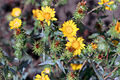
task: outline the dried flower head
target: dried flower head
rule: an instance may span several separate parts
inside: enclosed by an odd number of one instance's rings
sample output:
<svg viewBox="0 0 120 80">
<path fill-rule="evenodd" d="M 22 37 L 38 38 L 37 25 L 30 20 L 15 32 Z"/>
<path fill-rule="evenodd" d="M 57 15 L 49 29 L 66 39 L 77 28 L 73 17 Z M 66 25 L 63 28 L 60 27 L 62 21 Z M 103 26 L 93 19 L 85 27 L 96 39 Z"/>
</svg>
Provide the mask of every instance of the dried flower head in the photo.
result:
<svg viewBox="0 0 120 80">
<path fill-rule="evenodd" d="M 91 43 L 93 49 L 96 49 L 97 48 L 97 44 L 93 43 Z"/>
<path fill-rule="evenodd" d="M 118 20 L 116 24 L 115 29 L 119 34 L 120 32 L 120 20 Z"/>
</svg>

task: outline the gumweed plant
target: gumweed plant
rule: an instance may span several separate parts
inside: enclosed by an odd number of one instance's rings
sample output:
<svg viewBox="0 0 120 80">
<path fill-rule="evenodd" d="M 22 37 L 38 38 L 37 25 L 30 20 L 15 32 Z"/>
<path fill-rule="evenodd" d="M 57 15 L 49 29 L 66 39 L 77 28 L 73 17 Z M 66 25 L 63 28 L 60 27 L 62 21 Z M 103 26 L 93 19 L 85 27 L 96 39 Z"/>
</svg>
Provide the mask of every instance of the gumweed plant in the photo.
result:
<svg viewBox="0 0 120 80">
<path fill-rule="evenodd" d="M 95 22 L 101 26 L 101 31 L 97 31 L 94 33 L 88 36 L 87 39 L 82 36 L 81 37 L 79 32 L 83 33 L 84 35 L 84 30 L 82 30 L 84 24 L 83 20 L 88 14 L 93 13 L 97 13 L 101 12 L 110 11 L 117 9 L 118 4 L 119 0 L 98 0 L 97 2 L 97 6 L 91 10 L 87 7 L 87 1 L 83 0 L 77 4 L 76 9 L 73 15 L 74 16 L 69 19 L 68 19 L 61 24 L 56 26 L 56 22 L 60 21 L 56 17 L 56 13 L 55 6 L 57 6 L 62 3 L 66 3 L 66 0 L 60 0 L 57 4 L 55 1 L 45 0 L 38 2 L 40 3 L 35 2 L 37 1 L 31 0 L 31 4 L 33 4 L 38 5 L 31 11 L 32 15 L 31 14 L 33 22 L 32 25 L 33 26 L 29 33 L 27 29 L 25 29 L 26 23 L 26 22 L 23 17 L 23 9 L 18 7 L 13 8 L 10 14 L 12 18 L 10 19 L 12 19 L 9 23 L 9 30 L 14 33 L 13 34 L 13 41 L 14 41 L 11 45 L 13 52 L 12 56 L 5 53 L 2 49 L 1 47 L 0 52 L 0 80 L 28 80 L 27 76 L 30 76 L 31 80 L 90 80 L 88 79 L 95 80 L 106 80 L 110 78 L 113 79 L 120 76 L 120 20 L 113 17 L 113 21 L 108 27 L 107 25 L 108 30 L 102 29 L 104 25 L 103 21 L 101 20 L 105 17 L 103 16 L 97 16 L 98 20 L 99 21 Z M 95 30 L 99 30 L 97 26 Z M 33 57 L 37 58 L 39 59 L 33 59 Z"/>
</svg>

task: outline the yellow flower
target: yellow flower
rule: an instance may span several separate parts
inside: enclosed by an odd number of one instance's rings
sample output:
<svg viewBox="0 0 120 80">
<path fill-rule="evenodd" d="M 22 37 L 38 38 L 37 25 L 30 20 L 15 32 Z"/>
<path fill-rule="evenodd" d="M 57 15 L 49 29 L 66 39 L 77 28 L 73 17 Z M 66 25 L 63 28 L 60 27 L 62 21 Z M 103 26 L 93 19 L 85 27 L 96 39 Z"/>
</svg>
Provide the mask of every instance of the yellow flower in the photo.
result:
<svg viewBox="0 0 120 80">
<path fill-rule="evenodd" d="M 48 6 L 44 7 L 42 7 L 43 16 L 49 27 L 50 23 L 50 20 L 57 20 L 55 17 L 55 13 L 54 9 L 52 9 Z"/>
<path fill-rule="evenodd" d="M 49 76 L 42 73 L 41 75 L 38 74 L 36 75 L 34 80 L 50 80 Z"/>
<path fill-rule="evenodd" d="M 76 64 L 72 63 L 70 64 L 73 71 L 74 70 L 78 70 L 82 68 L 82 64 Z"/>
<path fill-rule="evenodd" d="M 96 49 L 97 48 L 97 44 L 91 43 L 93 49 Z"/>
<path fill-rule="evenodd" d="M 50 20 L 55 21 L 53 20 L 57 20 L 55 17 L 55 13 L 54 9 L 49 8 L 51 7 L 45 6 L 47 7 L 42 7 L 42 10 L 37 9 L 35 10 L 33 9 L 32 13 L 33 11 L 33 15 L 36 19 L 37 17 L 37 20 L 43 21 L 44 19 L 47 23 L 49 27 L 50 23 Z"/>
<path fill-rule="evenodd" d="M 63 27 L 58 29 L 63 32 L 64 36 L 68 37 L 69 38 L 75 36 L 76 36 L 76 34 L 79 29 L 79 27 L 78 29 L 74 21 L 73 23 L 73 20 L 70 20 L 68 21 L 63 23 Z"/>
<path fill-rule="evenodd" d="M 84 39 L 82 37 L 76 38 L 78 39 L 74 38 L 71 39 L 74 39 L 66 43 L 66 49 L 68 49 L 72 47 L 74 50 L 73 56 L 78 55 L 80 55 L 82 49 L 85 49 L 85 44 L 83 43 Z"/>
<path fill-rule="evenodd" d="M 43 13 L 41 10 L 37 9 L 35 10 L 34 8 L 32 11 L 33 15 L 33 17 L 37 18 L 37 20 L 43 21 L 44 20 Z"/>
<path fill-rule="evenodd" d="M 114 4 L 114 1 L 104 0 L 100 0 L 102 1 L 97 3 L 100 5 L 101 5 L 105 4 L 105 8 L 106 10 L 110 10 L 112 9 L 108 6 Z"/>
<path fill-rule="evenodd" d="M 40 80 L 41 79 L 41 75 L 38 74 L 35 76 L 35 80 Z"/>
<path fill-rule="evenodd" d="M 12 21 L 10 21 L 9 25 L 11 30 L 12 29 L 19 29 L 17 28 L 21 27 L 22 22 L 21 19 L 17 18 L 16 18 Z"/>
<path fill-rule="evenodd" d="M 16 7 L 17 8 L 13 8 L 11 14 L 13 17 L 17 17 L 20 16 L 21 12 L 21 9 Z"/>
<path fill-rule="evenodd" d="M 120 20 L 118 20 L 116 24 L 115 29 L 119 34 L 120 32 Z"/>
<path fill-rule="evenodd" d="M 46 73 L 50 73 L 50 68 L 45 68 L 43 71 Z"/>
<path fill-rule="evenodd" d="M 38 9 L 35 10 L 35 9 L 32 10 L 33 16 L 33 17 L 37 18 L 38 14 L 39 12 L 40 14 L 40 10 Z"/>
</svg>

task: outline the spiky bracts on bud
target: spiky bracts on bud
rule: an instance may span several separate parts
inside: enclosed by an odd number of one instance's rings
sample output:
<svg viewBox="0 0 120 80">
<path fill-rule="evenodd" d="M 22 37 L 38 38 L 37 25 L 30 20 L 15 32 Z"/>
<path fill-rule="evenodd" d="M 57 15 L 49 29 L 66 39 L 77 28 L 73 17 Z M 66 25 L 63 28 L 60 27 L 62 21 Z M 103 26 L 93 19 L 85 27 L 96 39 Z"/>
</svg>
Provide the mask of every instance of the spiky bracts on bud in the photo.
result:
<svg viewBox="0 0 120 80">
<path fill-rule="evenodd" d="M 0 47 L 0 58 L 4 57 L 3 56 L 2 49 Z"/>
<path fill-rule="evenodd" d="M 59 53 L 62 49 L 62 45 L 61 47 L 60 41 L 52 41 L 51 45 L 50 46 L 50 51 L 53 53 Z"/>
<path fill-rule="evenodd" d="M 20 29 L 17 29 L 14 34 L 15 40 L 15 44 L 14 48 L 15 50 L 14 54 L 19 60 L 22 56 L 22 52 L 23 54 L 22 50 L 26 48 L 26 43 L 25 45 L 26 41 L 26 37 L 24 31 Z"/>
<path fill-rule="evenodd" d="M 43 43 L 40 41 L 35 41 L 33 45 L 33 53 L 34 53 L 39 56 L 41 56 L 39 55 L 43 53 L 45 48 L 44 47 Z"/>
<path fill-rule="evenodd" d="M 74 17 L 77 21 L 79 18 L 79 20 L 84 18 L 85 14 L 86 10 L 87 12 L 86 1 L 81 1 L 83 2 L 79 2 L 77 5 L 76 10 L 74 14 Z"/>
<path fill-rule="evenodd" d="M 64 50 L 64 53 L 62 53 L 61 59 L 70 59 L 73 55 L 73 53 L 67 50 Z"/>
<path fill-rule="evenodd" d="M 73 72 L 69 72 L 67 75 L 67 79 L 65 80 L 79 80 L 77 75 Z"/>
</svg>

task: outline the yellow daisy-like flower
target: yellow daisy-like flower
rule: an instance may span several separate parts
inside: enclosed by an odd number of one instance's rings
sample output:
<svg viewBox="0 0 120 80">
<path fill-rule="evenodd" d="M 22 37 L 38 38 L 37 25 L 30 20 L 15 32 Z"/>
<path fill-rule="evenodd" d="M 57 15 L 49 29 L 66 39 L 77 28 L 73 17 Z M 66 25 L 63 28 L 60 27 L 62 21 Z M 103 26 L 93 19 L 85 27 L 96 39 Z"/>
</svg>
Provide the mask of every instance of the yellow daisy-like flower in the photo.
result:
<svg viewBox="0 0 120 80">
<path fill-rule="evenodd" d="M 73 71 L 74 70 L 78 70 L 82 68 L 82 64 L 77 64 L 71 63 L 70 65 Z"/>
<path fill-rule="evenodd" d="M 91 43 L 93 49 L 96 49 L 97 48 L 97 44 L 93 43 Z"/>
<path fill-rule="evenodd" d="M 50 23 L 50 20 L 57 20 L 55 17 L 55 13 L 54 9 L 52 9 L 48 6 L 44 7 L 42 7 L 43 16 L 49 27 Z"/>
<path fill-rule="evenodd" d="M 118 20 L 116 24 L 115 29 L 119 34 L 120 32 L 120 20 Z"/>
<path fill-rule="evenodd" d="M 50 68 L 45 68 L 43 71 L 46 73 L 50 73 Z"/>
<path fill-rule="evenodd" d="M 38 14 L 40 13 L 40 10 L 38 9 L 35 10 L 35 9 L 32 10 L 33 16 L 33 17 L 37 18 Z"/>
<path fill-rule="evenodd" d="M 82 49 L 85 49 L 85 44 L 83 43 L 84 39 L 81 37 L 77 38 L 78 39 L 74 38 L 71 39 L 74 39 L 66 43 L 66 49 L 73 48 L 74 50 L 73 56 L 78 55 L 80 55 Z"/>
<path fill-rule="evenodd" d="M 21 19 L 17 18 L 16 18 L 12 21 L 10 21 L 9 25 L 11 30 L 12 29 L 19 29 L 17 28 L 21 27 L 22 22 Z"/>
<path fill-rule="evenodd" d="M 17 17 L 20 16 L 21 12 L 21 9 L 16 7 L 17 8 L 13 8 L 11 14 L 13 17 Z"/>
<path fill-rule="evenodd" d="M 38 74 L 36 75 L 34 80 L 50 80 L 49 76 L 44 74 L 42 74 L 40 75 Z"/>
<path fill-rule="evenodd" d="M 33 17 L 37 18 L 37 20 L 43 21 L 44 20 L 43 13 L 41 10 L 37 9 L 35 10 L 34 8 L 32 11 L 33 15 Z"/>
<path fill-rule="evenodd" d="M 47 23 L 49 27 L 50 23 L 50 20 L 55 21 L 53 20 L 57 20 L 55 17 L 55 13 L 54 9 L 53 9 L 48 6 L 44 7 L 42 7 L 42 10 L 36 9 L 37 10 L 33 9 L 32 13 L 33 11 L 33 15 L 36 19 L 37 17 L 37 20 L 43 21 L 44 19 Z"/>
<path fill-rule="evenodd" d="M 101 1 L 97 3 L 100 5 L 101 5 L 105 4 L 105 8 L 106 10 L 110 10 L 112 9 L 108 6 L 114 4 L 114 1 L 106 0 L 99 0 Z"/>
<path fill-rule="evenodd" d="M 62 26 L 64 27 L 58 29 L 63 32 L 64 36 L 68 37 L 69 38 L 75 36 L 76 36 L 76 34 L 79 29 L 79 27 L 78 29 L 75 23 L 75 22 L 72 21 L 74 20 L 70 20 L 66 22 L 64 22 Z"/>
</svg>

